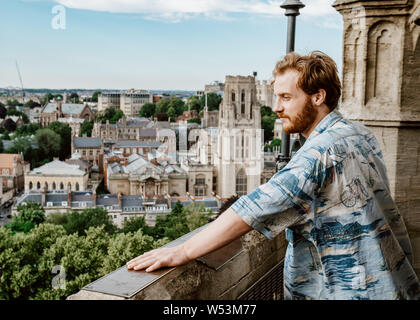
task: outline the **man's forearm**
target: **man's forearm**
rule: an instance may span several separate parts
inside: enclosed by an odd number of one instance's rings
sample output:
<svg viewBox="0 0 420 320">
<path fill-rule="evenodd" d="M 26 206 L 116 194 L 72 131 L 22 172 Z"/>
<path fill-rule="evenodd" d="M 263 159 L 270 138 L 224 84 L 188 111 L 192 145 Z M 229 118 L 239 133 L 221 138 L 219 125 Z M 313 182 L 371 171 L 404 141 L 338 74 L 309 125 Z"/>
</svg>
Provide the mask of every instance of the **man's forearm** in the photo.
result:
<svg viewBox="0 0 420 320">
<path fill-rule="evenodd" d="M 195 259 L 222 247 L 251 230 L 252 228 L 247 224 L 230 208 L 229 208 L 206 228 L 188 240 L 183 245 L 184 251 L 187 257 L 191 260 Z"/>
</svg>

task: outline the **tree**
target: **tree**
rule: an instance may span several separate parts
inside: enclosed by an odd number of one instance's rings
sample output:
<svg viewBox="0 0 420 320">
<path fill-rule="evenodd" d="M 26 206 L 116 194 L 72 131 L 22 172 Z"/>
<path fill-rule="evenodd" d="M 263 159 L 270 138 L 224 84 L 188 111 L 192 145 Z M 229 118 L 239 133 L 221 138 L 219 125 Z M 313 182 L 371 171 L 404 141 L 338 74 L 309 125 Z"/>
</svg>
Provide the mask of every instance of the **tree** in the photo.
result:
<svg viewBox="0 0 420 320">
<path fill-rule="evenodd" d="M 69 97 L 69 100 L 73 103 L 79 103 L 79 97 L 77 93 L 76 92 L 72 92 Z"/>
<path fill-rule="evenodd" d="M 115 113 L 113 117 L 111 118 L 110 123 L 114 124 L 117 123 L 118 120 L 124 117 L 124 114 L 122 110 L 118 109 Z"/>
<path fill-rule="evenodd" d="M 82 136 L 85 135 L 88 137 L 91 137 L 91 135 L 93 128 L 93 121 L 84 121 L 81 127 L 81 132 Z"/>
<path fill-rule="evenodd" d="M 136 232 L 141 229 L 145 228 L 146 224 L 145 222 L 145 218 L 143 216 L 141 217 L 134 217 L 124 221 L 123 226 L 121 230 L 123 233 Z"/>
<path fill-rule="evenodd" d="M 175 117 L 182 115 L 185 110 L 185 103 L 180 99 L 174 96 L 170 99 L 168 106 L 168 113 L 171 108 L 173 108 L 175 112 Z M 167 115 L 172 118 L 169 114 Z"/>
<path fill-rule="evenodd" d="M 20 103 L 15 99 L 11 100 L 7 100 L 7 101 L 6 105 L 11 107 L 15 107 L 20 105 Z"/>
<path fill-rule="evenodd" d="M 67 124 L 56 121 L 53 122 L 48 125 L 48 128 L 52 130 L 61 137 L 60 144 L 60 150 L 58 155 L 61 160 L 63 160 L 67 158 L 71 155 L 71 146 L 72 132 L 71 127 Z"/>
<path fill-rule="evenodd" d="M 6 150 L 8 154 L 9 153 L 23 153 L 24 155 L 25 160 L 26 160 L 25 155 L 27 151 L 31 146 L 31 142 L 28 138 L 24 137 L 18 137 L 13 140 L 13 145 Z"/>
<path fill-rule="evenodd" d="M 1 140 L 10 140 L 9 131 L 6 129 L 5 128 L 1 137 Z"/>
<path fill-rule="evenodd" d="M 167 113 L 169 108 L 169 101 L 170 100 L 162 98 L 164 99 L 159 100 L 156 105 L 156 113 Z"/>
<path fill-rule="evenodd" d="M 207 94 L 207 102 L 208 110 L 210 111 L 219 110 L 219 106 L 222 100 L 222 98 L 219 94 L 212 92 L 211 92 Z M 205 106 L 205 95 L 206 97 L 205 93 L 200 99 L 201 110 L 203 110 Z"/>
<path fill-rule="evenodd" d="M 50 161 L 54 157 L 58 156 L 60 153 L 61 141 L 61 137 L 56 133 L 52 130 L 48 128 L 44 128 L 37 131 L 36 136 L 35 134 L 35 139 L 39 147 L 39 149 L 42 153 L 43 158 L 48 158 Z"/>
<path fill-rule="evenodd" d="M 274 124 L 277 118 L 277 115 L 268 107 L 265 106 L 261 107 L 261 127 L 264 131 L 264 141 L 266 142 L 272 139 L 274 135 Z"/>
<path fill-rule="evenodd" d="M 10 229 L 14 233 L 18 232 L 22 232 L 27 233 L 37 225 L 45 221 L 45 212 L 43 208 L 39 204 L 35 202 L 30 202 L 25 204 L 27 205 L 19 204 L 17 207 L 18 215 L 13 217 L 12 220 L 6 227 Z"/>
<path fill-rule="evenodd" d="M 189 119 L 188 118 L 187 123 L 196 123 L 200 125 L 201 123 L 201 119 L 199 118 L 191 118 L 193 119 Z"/>
<path fill-rule="evenodd" d="M 3 126 L 8 132 L 12 132 L 16 130 L 16 124 L 12 119 L 8 118 L 5 122 Z"/>
<path fill-rule="evenodd" d="M 24 104 L 24 107 L 28 107 L 28 108 L 32 109 L 36 107 L 40 107 L 41 105 L 37 102 L 32 101 L 34 100 L 30 100 Z"/>
<path fill-rule="evenodd" d="M 174 122 L 176 118 L 177 115 L 174 107 L 170 107 L 168 110 L 167 114 L 170 119 L 171 122 Z"/>
<path fill-rule="evenodd" d="M 45 94 L 41 100 L 41 105 L 45 106 L 47 104 L 55 97 L 50 93 L 46 93 L 48 94 Z"/>
<path fill-rule="evenodd" d="M 170 214 L 164 217 L 159 216 L 157 217 L 155 227 L 148 233 L 157 239 L 167 238 L 172 241 L 193 230 L 209 222 L 210 214 L 205 212 L 204 206 L 195 205 L 195 204 L 184 207 L 178 200 Z"/>
<path fill-rule="evenodd" d="M 192 110 L 197 110 L 195 111 L 199 112 L 203 109 L 201 109 L 200 99 L 196 96 L 192 96 L 187 99 L 187 109 Z"/>
<path fill-rule="evenodd" d="M 88 228 L 93 227 L 104 226 L 104 231 L 110 234 L 114 234 L 116 231 L 116 227 L 110 219 L 110 217 L 105 209 L 99 208 L 92 209 L 86 209 L 80 212 L 76 211 L 73 211 L 67 215 L 67 221 L 63 226 L 68 234 L 76 233 L 80 236 L 85 235 Z"/>
<path fill-rule="evenodd" d="M 264 147 L 264 151 L 267 152 L 268 152 L 270 148 L 270 151 L 274 151 L 274 148 L 279 148 L 277 149 L 281 150 L 281 140 L 279 139 L 273 139 L 270 143 L 265 145 Z"/>
<path fill-rule="evenodd" d="M 95 91 L 92 96 L 91 98 L 91 102 L 98 102 L 98 97 L 100 93 L 101 95 L 101 91 Z"/>
<path fill-rule="evenodd" d="M 106 123 L 106 120 L 109 120 L 110 123 L 115 124 L 120 118 L 124 117 L 124 113 L 120 109 L 116 109 L 113 107 L 108 107 L 110 108 L 106 108 L 102 113 L 100 113 L 96 116 L 96 120 L 102 123 Z"/>
<path fill-rule="evenodd" d="M 139 112 L 139 116 L 142 117 L 150 118 L 151 117 L 155 114 L 156 110 L 156 108 L 155 104 L 151 103 L 145 103 L 142 107 Z"/>
<path fill-rule="evenodd" d="M 1 104 L 0 107 L 0 118 L 3 119 L 6 117 L 7 111 L 7 110 L 3 104 Z"/>
</svg>

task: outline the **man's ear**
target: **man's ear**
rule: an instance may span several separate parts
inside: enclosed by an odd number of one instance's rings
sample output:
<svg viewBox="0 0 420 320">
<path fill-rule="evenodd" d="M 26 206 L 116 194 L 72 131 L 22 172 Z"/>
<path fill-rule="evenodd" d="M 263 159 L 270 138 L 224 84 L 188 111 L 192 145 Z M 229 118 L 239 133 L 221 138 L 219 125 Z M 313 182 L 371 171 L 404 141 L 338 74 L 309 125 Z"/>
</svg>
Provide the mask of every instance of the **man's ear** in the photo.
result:
<svg viewBox="0 0 420 320">
<path fill-rule="evenodd" d="M 318 89 L 320 90 L 316 93 L 312 95 L 312 101 L 313 105 L 319 106 L 325 103 L 326 97 L 326 91 L 323 89 Z"/>
</svg>

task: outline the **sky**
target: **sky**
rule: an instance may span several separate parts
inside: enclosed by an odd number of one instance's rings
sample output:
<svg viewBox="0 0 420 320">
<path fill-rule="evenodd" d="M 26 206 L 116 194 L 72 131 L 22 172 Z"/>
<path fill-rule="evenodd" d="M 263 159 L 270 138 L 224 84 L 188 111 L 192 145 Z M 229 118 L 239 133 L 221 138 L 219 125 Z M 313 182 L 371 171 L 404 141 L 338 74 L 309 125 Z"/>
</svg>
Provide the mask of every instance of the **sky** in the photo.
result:
<svg viewBox="0 0 420 320">
<path fill-rule="evenodd" d="M 279 5 L 284 1 L 259 0 L 45 0 L 0 0 L 0 87 L 21 87 L 16 66 L 18 62 L 24 88 L 68 89 L 73 88 L 122 90 L 131 88 L 154 90 L 204 90 L 204 85 L 217 81 L 224 82 L 226 75 L 250 75 L 257 70 L 259 80 L 269 79 L 275 63 L 286 53 L 287 19 Z M 340 73 L 342 64 L 342 17 L 331 5 L 334 0 L 301 0 L 306 6 L 297 17 L 295 51 L 302 54 L 319 49 L 336 60 Z"/>
</svg>

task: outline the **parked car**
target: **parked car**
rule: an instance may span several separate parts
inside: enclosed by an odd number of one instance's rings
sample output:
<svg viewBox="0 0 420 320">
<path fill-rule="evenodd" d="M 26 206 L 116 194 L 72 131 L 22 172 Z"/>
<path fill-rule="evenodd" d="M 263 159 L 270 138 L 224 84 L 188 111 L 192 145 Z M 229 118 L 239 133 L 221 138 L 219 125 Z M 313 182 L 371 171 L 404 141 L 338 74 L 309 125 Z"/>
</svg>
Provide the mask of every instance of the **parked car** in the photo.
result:
<svg viewBox="0 0 420 320">
<path fill-rule="evenodd" d="M 0 219 L 4 218 L 4 217 L 1 213 L 0 215 Z"/>
</svg>

